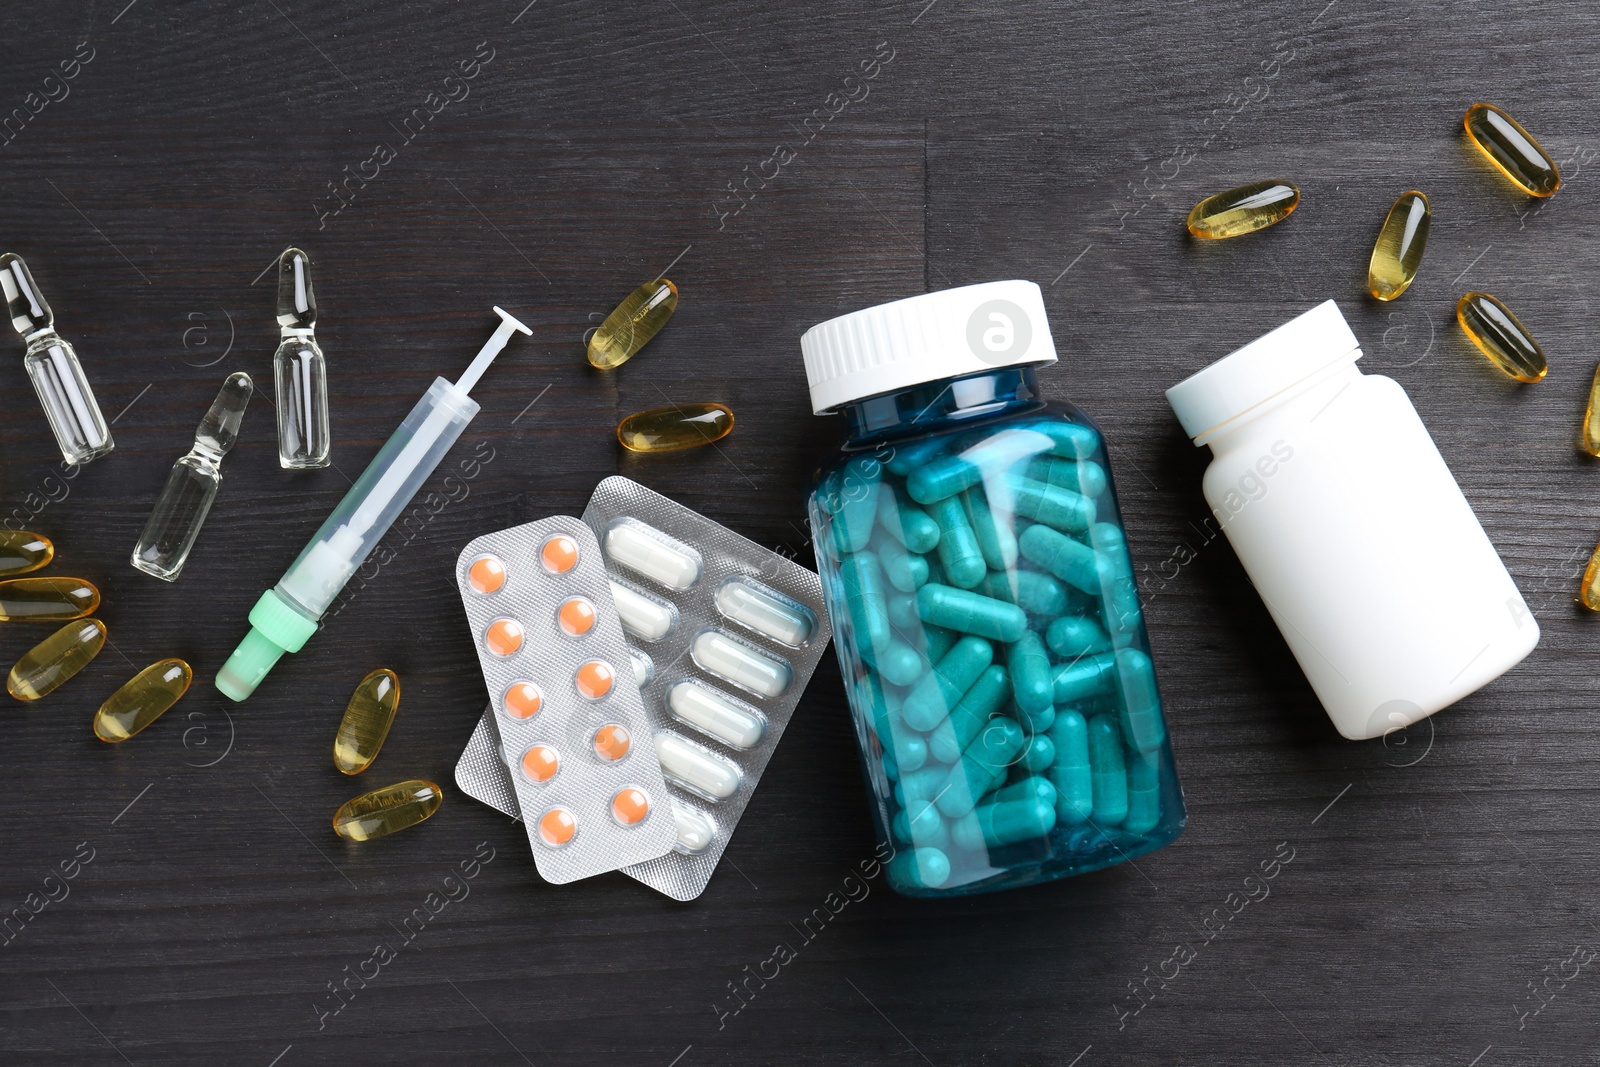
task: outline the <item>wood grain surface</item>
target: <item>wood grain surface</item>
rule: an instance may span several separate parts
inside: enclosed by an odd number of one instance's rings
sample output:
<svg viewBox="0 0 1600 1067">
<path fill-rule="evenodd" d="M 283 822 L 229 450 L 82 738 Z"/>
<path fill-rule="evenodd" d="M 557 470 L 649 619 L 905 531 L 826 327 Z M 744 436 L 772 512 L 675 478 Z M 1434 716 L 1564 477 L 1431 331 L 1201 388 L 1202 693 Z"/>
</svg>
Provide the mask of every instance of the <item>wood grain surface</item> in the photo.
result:
<svg viewBox="0 0 1600 1067">
<path fill-rule="evenodd" d="M 56 540 L 60 572 L 97 581 L 111 644 L 57 694 L 0 718 L 0 916 L 46 903 L 0 936 L 0 1062 L 23 1064 L 974 1064 L 1479 1065 L 1600 1062 L 1594 667 L 1600 629 L 1571 599 L 1600 527 L 1600 472 L 1574 445 L 1597 353 L 1588 291 L 1600 262 L 1598 22 L 1591 4 L 1291 2 L 771 4 L 751 0 L 390 2 L 75 0 L 0 12 L 8 58 L 0 72 L 0 249 L 25 255 L 115 424 L 116 452 L 66 477 L 15 349 L 0 370 L 0 512 Z M 601 476 L 623 472 L 769 546 L 809 558 L 803 494 L 842 427 L 809 414 L 797 337 L 822 318 L 929 289 L 1015 276 L 1042 284 L 1061 361 L 1042 378 L 1106 429 L 1191 817 L 1183 838 L 1136 863 L 1044 887 L 947 902 L 914 902 L 852 875 L 874 847 L 838 667 L 825 659 L 704 897 L 678 905 L 617 874 L 556 888 L 538 880 L 520 827 L 453 789 L 452 768 L 486 700 L 449 572 L 459 547 L 487 530 L 580 508 Z M 1183 437 L 1161 394 L 1178 379 L 1331 295 L 1366 346 L 1365 371 L 1393 375 L 1409 392 L 1540 620 L 1543 643 L 1508 677 L 1406 733 L 1359 745 L 1337 737 L 1227 545 L 1206 534 L 1202 454 Z M 434 376 L 456 377 L 492 327 L 497 302 L 530 323 L 476 390 L 484 409 L 429 486 L 454 471 L 466 490 L 388 535 L 393 560 L 350 585 L 327 625 L 241 706 L 210 686 L 258 593 L 272 584 Z M 292 242 L 312 255 L 331 382 L 334 468 L 290 474 L 276 465 L 272 386 L 274 257 Z M 162 481 L 227 372 L 258 382 L 212 518 L 177 584 L 137 574 L 126 559 Z M 1479 98 L 1507 107 L 1562 161 L 1566 184 L 1547 204 L 1521 199 L 1462 142 L 1460 116 Z M 626 292 L 669 267 L 683 299 L 668 329 L 619 373 L 590 371 L 582 335 Z M 1473 287 L 1503 298 L 1549 350 L 1547 381 L 1522 387 L 1494 374 L 1453 323 L 1454 300 Z M 1365 260 L 1389 202 L 1408 187 L 1428 192 L 1436 217 L 1420 280 L 1390 307 L 1364 297 Z M 174 654 L 195 664 L 195 689 L 147 733 L 117 748 L 92 738 L 92 710 L 138 667 Z M 620 455 L 611 428 L 630 410 L 700 399 L 728 403 L 739 425 L 718 448 L 656 458 Z M 1264 176 L 1298 183 L 1303 205 L 1285 224 L 1245 239 L 1199 247 L 1181 219 L 1201 196 Z M 336 773 L 328 751 L 349 690 L 378 665 L 401 674 L 402 710 L 380 759 L 360 781 Z M 355 791 L 412 776 L 441 781 L 447 802 L 424 827 L 361 846 L 332 835 L 330 813 Z M 15 659 L 48 629 L 5 624 L 0 659 Z"/>
</svg>

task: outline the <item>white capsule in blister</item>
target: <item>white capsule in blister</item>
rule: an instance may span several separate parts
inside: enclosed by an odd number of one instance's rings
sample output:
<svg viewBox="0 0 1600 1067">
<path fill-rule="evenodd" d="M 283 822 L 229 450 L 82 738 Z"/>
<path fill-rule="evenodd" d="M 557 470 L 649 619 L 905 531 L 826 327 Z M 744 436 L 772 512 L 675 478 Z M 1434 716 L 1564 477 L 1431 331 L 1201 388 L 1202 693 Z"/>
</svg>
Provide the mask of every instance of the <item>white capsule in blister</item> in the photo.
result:
<svg viewBox="0 0 1600 1067">
<path fill-rule="evenodd" d="M 791 679 L 791 671 L 788 665 L 746 646 L 715 630 L 708 630 L 697 636 L 691 647 L 693 658 L 702 668 L 764 697 L 775 698 L 783 694 Z"/>
<path fill-rule="evenodd" d="M 670 631 L 675 621 L 673 609 L 612 580 L 610 584 L 615 605 L 622 624 L 629 632 L 647 641 L 659 640 Z"/>
<path fill-rule="evenodd" d="M 725 800 L 736 792 L 740 782 L 740 773 L 737 767 L 725 759 L 668 732 L 659 732 L 654 738 L 659 763 L 664 773 L 685 788 L 714 800 Z"/>
<path fill-rule="evenodd" d="M 654 672 L 653 662 L 648 655 L 637 650 L 630 650 L 630 654 L 637 686 L 642 689 L 647 685 L 653 676 Z"/>
<path fill-rule="evenodd" d="M 668 704 L 673 715 L 679 720 L 736 749 L 746 750 L 760 742 L 766 731 L 766 722 L 763 716 L 753 710 L 741 707 L 722 695 L 691 681 L 682 681 L 672 687 L 668 695 Z"/>
<path fill-rule="evenodd" d="M 697 855 L 709 848 L 715 838 L 715 826 L 710 818 L 674 798 L 670 798 L 672 806 L 677 834 L 676 850 L 687 855 Z"/>
<path fill-rule="evenodd" d="M 775 595 L 743 580 L 735 578 L 724 582 L 718 589 L 715 598 L 717 606 L 724 616 L 774 640 L 792 647 L 803 645 L 809 638 L 813 628 L 812 621 L 805 612 L 786 603 Z"/>
<path fill-rule="evenodd" d="M 605 554 L 611 561 L 674 589 L 687 589 L 699 579 L 701 569 L 700 562 L 691 554 L 676 548 L 646 532 L 640 525 L 623 522 L 610 527 L 605 536 Z"/>
</svg>

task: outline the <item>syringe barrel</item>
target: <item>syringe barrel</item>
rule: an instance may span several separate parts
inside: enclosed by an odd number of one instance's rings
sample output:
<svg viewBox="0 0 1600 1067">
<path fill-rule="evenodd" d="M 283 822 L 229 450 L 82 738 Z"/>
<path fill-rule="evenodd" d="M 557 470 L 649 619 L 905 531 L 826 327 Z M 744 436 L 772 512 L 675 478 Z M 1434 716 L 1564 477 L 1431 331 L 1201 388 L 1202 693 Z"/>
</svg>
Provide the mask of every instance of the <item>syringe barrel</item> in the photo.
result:
<svg viewBox="0 0 1600 1067">
<path fill-rule="evenodd" d="M 276 591 L 314 619 L 322 615 L 428 478 L 479 410 L 479 404 L 457 386 L 441 377 L 436 379 L 358 479 L 279 582 Z"/>
</svg>

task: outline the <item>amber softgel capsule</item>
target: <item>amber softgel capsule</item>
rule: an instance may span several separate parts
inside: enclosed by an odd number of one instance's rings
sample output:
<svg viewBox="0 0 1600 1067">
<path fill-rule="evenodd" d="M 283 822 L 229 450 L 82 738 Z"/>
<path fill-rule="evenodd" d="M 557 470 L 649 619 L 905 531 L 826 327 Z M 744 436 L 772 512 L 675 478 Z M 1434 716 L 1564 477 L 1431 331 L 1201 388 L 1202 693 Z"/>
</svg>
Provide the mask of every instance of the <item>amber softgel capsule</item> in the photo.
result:
<svg viewBox="0 0 1600 1067">
<path fill-rule="evenodd" d="M 619 444 L 630 451 L 646 453 L 678 451 L 712 443 L 726 437 L 734 427 L 734 414 L 726 406 L 714 403 L 694 403 L 656 408 L 634 413 L 621 420 L 616 428 Z"/>
<path fill-rule="evenodd" d="M 100 592 L 91 582 L 69 577 L 34 577 L 0 581 L 0 621 L 9 622 L 23 621 L 34 622 L 63 621 L 80 618 L 93 612 L 100 604 Z"/>
<path fill-rule="evenodd" d="M 1543 198 L 1553 195 L 1560 188 L 1561 178 L 1556 164 L 1533 136 L 1505 111 L 1491 104 L 1480 102 L 1471 106 L 1465 114 L 1463 122 L 1467 136 L 1476 148 L 1499 170 L 1521 190 L 1531 196 Z"/>
<path fill-rule="evenodd" d="M 659 332 L 674 312 L 678 301 L 678 290 L 670 280 L 663 278 L 640 285 L 610 313 L 588 341 L 587 357 L 590 364 L 599 369 L 613 369 L 630 359 Z"/>
<path fill-rule="evenodd" d="M 1536 383 L 1546 376 L 1549 367 L 1543 349 L 1512 312 L 1497 298 L 1482 292 L 1468 292 L 1460 298 L 1456 311 L 1458 323 L 1471 341 L 1500 371 L 1519 382 Z"/>
<path fill-rule="evenodd" d="M 11 696 L 22 701 L 36 700 L 49 694 L 81 670 L 98 655 L 106 640 L 106 627 L 99 620 L 90 618 L 69 623 L 24 654 L 13 667 L 7 679 L 7 689 Z"/>
<path fill-rule="evenodd" d="M 1367 281 L 1369 291 L 1373 297 L 1381 301 L 1391 301 L 1403 294 L 1413 282 L 1422 261 L 1431 225 L 1431 205 L 1426 195 L 1415 189 L 1401 194 L 1391 207 L 1380 230 L 1370 258 Z"/>
<path fill-rule="evenodd" d="M 363 794 L 348 801 L 337 810 L 333 819 L 333 828 L 338 835 L 352 841 L 366 841 L 381 837 L 415 825 L 432 816 L 442 803 L 442 791 L 437 784 L 424 780 L 407 780 Z"/>
<path fill-rule="evenodd" d="M 392 670 L 379 668 L 367 674 L 357 686 L 349 701 L 334 742 L 333 757 L 337 769 L 347 775 L 359 774 L 366 770 L 376 758 L 392 725 L 399 704 L 401 687 L 398 677 Z"/>
<path fill-rule="evenodd" d="M 1266 180 L 1243 185 L 1208 197 L 1196 205 L 1187 216 L 1187 227 L 1190 234 L 1200 239 L 1226 239 L 1251 233 L 1283 221 L 1298 207 L 1301 192 L 1292 183 L 1276 180 Z"/>
<path fill-rule="evenodd" d="M 169 658 L 157 662 L 142 670 L 122 686 L 99 707 L 93 722 L 93 730 L 98 738 L 109 743 L 120 743 L 144 730 L 176 703 L 186 692 L 192 681 L 192 669 L 183 659 Z"/>
<path fill-rule="evenodd" d="M 53 543 L 44 536 L 24 530 L 0 530 L 0 576 L 25 574 L 41 568 L 51 562 L 54 554 Z"/>
</svg>

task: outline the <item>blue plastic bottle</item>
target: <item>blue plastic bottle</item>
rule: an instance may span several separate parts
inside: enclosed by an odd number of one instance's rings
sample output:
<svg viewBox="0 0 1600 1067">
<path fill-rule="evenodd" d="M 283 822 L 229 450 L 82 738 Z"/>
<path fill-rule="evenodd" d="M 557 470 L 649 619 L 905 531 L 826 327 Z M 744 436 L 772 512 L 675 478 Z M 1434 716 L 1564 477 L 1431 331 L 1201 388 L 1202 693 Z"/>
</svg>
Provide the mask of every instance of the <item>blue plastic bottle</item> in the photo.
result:
<svg viewBox="0 0 1600 1067">
<path fill-rule="evenodd" d="M 1039 883 L 1116 864 L 1159 848 L 1179 835 L 1186 820 L 1131 564 L 1101 433 L 1078 408 L 1041 399 L 1035 368 L 1057 361 L 1039 288 L 1032 282 L 1003 280 L 910 298 L 826 321 L 805 333 L 802 344 L 815 412 L 844 414 L 851 435 L 837 457 L 820 471 L 809 501 L 817 559 L 859 740 L 879 839 L 896 851 L 886 875 L 897 892 L 916 897 L 954 896 Z"/>
</svg>

